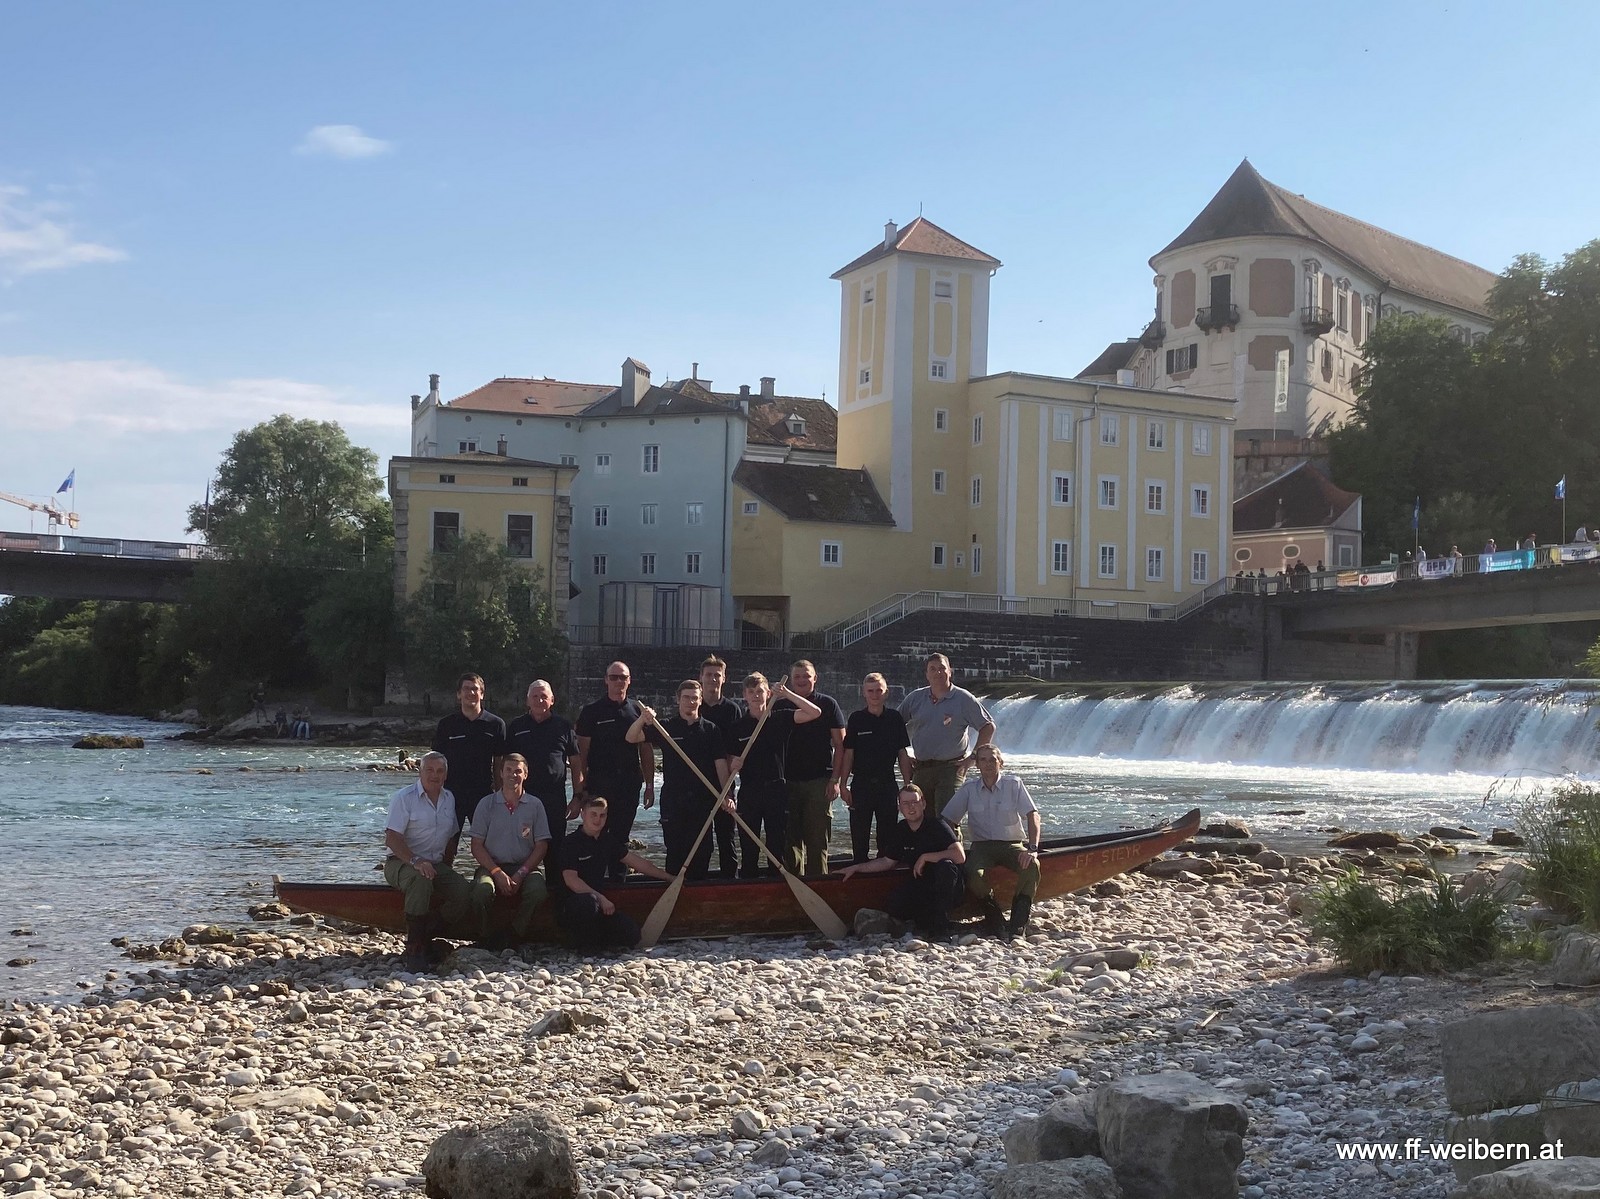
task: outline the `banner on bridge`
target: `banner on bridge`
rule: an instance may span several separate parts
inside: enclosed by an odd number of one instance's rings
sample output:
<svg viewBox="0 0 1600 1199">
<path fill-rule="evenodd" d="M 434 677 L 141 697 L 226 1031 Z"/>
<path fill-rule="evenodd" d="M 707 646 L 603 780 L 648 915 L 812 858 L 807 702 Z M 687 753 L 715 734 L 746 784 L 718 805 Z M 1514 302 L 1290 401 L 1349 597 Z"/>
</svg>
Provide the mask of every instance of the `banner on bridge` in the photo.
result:
<svg viewBox="0 0 1600 1199">
<path fill-rule="evenodd" d="M 1370 587 L 1389 586 L 1397 581 L 1397 571 L 1393 569 L 1360 571 L 1344 571 L 1339 573 L 1337 582 L 1340 588 Z"/>
<path fill-rule="evenodd" d="M 1580 542 L 1564 546 L 1553 547 L 1551 552 L 1553 562 L 1570 562 L 1600 559 L 1600 547 L 1587 542 Z"/>
<path fill-rule="evenodd" d="M 1439 557 L 1426 559 L 1416 564 L 1418 577 L 1424 579 L 1437 579 L 1453 576 L 1456 572 L 1456 559 L 1449 557 Z"/>
<path fill-rule="evenodd" d="M 1478 559 L 1478 567 L 1480 572 L 1488 573 L 1532 568 L 1534 564 L 1535 550 L 1515 550 L 1482 555 Z"/>
</svg>

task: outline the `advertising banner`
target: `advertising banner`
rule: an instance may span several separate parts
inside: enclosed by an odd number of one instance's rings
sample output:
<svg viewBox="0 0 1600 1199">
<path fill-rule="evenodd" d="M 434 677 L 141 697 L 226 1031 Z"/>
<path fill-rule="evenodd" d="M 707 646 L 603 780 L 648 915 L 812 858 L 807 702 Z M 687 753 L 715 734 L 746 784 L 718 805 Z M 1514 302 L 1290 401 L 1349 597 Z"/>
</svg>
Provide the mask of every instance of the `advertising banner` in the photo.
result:
<svg viewBox="0 0 1600 1199">
<path fill-rule="evenodd" d="M 1339 586 L 1371 587 L 1388 586 L 1396 582 L 1398 572 L 1394 569 L 1384 569 L 1381 570 L 1341 572 L 1339 576 Z"/>
<path fill-rule="evenodd" d="M 1455 559 L 1448 557 L 1428 558 L 1417 564 L 1418 578 L 1435 579 L 1448 577 L 1456 573 L 1455 568 Z"/>
<path fill-rule="evenodd" d="M 1580 542 L 1552 549 L 1552 560 L 1559 562 L 1570 562 L 1600 559 L 1600 547 L 1587 542 Z"/>
<path fill-rule="evenodd" d="M 1478 556 L 1478 567 L 1480 572 L 1488 573 L 1532 568 L 1535 551 L 1514 550 Z"/>
<path fill-rule="evenodd" d="M 1274 414 L 1285 414 L 1288 410 L 1290 351 L 1286 349 L 1278 352 L 1276 356 L 1275 369 Z"/>
</svg>

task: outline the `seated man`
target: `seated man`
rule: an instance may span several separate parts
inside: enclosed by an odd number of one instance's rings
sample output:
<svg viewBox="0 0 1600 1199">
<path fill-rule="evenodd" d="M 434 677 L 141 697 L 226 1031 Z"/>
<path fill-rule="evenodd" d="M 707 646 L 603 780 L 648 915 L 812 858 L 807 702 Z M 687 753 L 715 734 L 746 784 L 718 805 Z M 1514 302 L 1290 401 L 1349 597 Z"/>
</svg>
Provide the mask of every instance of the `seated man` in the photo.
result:
<svg viewBox="0 0 1600 1199">
<path fill-rule="evenodd" d="M 1038 859 L 1041 824 L 1039 812 L 1024 783 L 1015 773 L 1003 772 L 1004 754 L 991 743 L 975 750 L 978 777 L 966 779 L 945 809 L 947 819 L 969 821 L 970 846 L 967 851 L 966 881 L 969 892 L 982 908 L 988 930 L 1008 941 L 1025 930 L 1040 880 Z M 998 866 L 1014 872 L 1017 880 L 1008 921 L 993 898 L 988 872 Z"/>
<path fill-rule="evenodd" d="M 545 804 L 524 792 L 529 767 L 523 754 L 507 754 L 501 764 L 502 789 L 480 799 L 471 819 L 471 854 L 478 864 L 474 885 L 474 899 L 481 915 L 481 935 L 488 948 L 496 949 L 525 940 L 536 908 L 547 898 L 547 883 L 538 870 L 550 847 L 551 837 Z M 492 927 L 496 897 L 517 898 L 518 906 L 508 931 Z"/>
<path fill-rule="evenodd" d="M 846 879 L 858 873 L 877 873 L 909 865 L 912 876 L 887 897 L 886 910 L 897 919 L 912 921 L 929 939 L 947 939 L 951 932 L 949 913 L 962 899 L 964 851 L 958 838 L 945 821 L 928 813 L 923 791 L 913 783 L 901 788 L 896 799 L 901 819 L 883 842 L 882 856 L 846 867 L 840 874 Z"/>
<path fill-rule="evenodd" d="M 455 798 L 444 786 L 448 766 L 443 754 L 431 751 L 420 759 L 418 781 L 395 792 L 390 799 L 384 840 L 389 853 L 382 870 L 387 883 L 404 894 L 407 926 L 405 960 L 408 969 L 421 970 L 429 967 L 429 946 L 432 937 L 466 913 L 471 900 L 471 884 L 446 863 L 445 854 L 458 829 Z M 442 905 L 442 913 L 434 913 L 435 899 Z"/>
<path fill-rule="evenodd" d="M 631 948 L 639 942 L 640 930 L 635 920 L 617 911 L 614 903 L 599 891 L 616 867 L 629 868 L 668 882 L 671 875 L 633 851 L 606 830 L 610 806 L 604 797 L 592 796 L 583 803 L 580 827 L 564 838 L 561 851 L 562 878 L 568 892 L 560 901 L 558 920 L 568 945 L 577 951 L 612 946 Z"/>
</svg>

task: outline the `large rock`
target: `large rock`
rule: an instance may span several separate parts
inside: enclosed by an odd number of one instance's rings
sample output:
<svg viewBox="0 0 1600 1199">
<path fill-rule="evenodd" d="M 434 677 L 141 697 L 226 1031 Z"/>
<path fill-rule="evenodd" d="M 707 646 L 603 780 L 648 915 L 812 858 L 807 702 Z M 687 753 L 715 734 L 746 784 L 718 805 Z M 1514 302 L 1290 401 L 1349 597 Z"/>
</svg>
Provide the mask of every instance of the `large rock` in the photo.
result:
<svg viewBox="0 0 1600 1199">
<path fill-rule="evenodd" d="M 1242 1137 L 1249 1123 L 1243 1103 L 1185 1071 L 1121 1078 L 1099 1088 L 1095 1095 L 1095 1113 L 1102 1151 L 1127 1199 L 1234 1199 L 1238 1194 L 1237 1170 L 1244 1157 Z"/>
<path fill-rule="evenodd" d="M 560 1125 L 540 1112 L 523 1112 L 498 1125 L 474 1125 L 449 1131 L 434 1142 L 422 1164 L 426 1195 L 433 1199 L 573 1199 L 579 1194 L 580 1180 L 574 1165 L 567 1134 Z"/>
<path fill-rule="evenodd" d="M 1369 850 L 1376 849 L 1394 849 L 1402 844 L 1403 839 L 1397 832 L 1374 830 L 1343 833 L 1332 838 L 1326 844 L 1332 848 Z"/>
<path fill-rule="evenodd" d="M 1546 1143 L 1561 1143 L 1563 1156 L 1600 1157 L 1600 1078 L 1579 1083 L 1562 1085 L 1542 1102 L 1542 1112 L 1544 1139 Z"/>
<path fill-rule="evenodd" d="M 1501 1145 L 1532 1145 L 1535 1153 L 1545 1142 L 1545 1128 L 1542 1110 L 1534 1103 L 1450 1120 L 1446 1140 L 1451 1145 Z M 1512 1159 L 1507 1157 L 1467 1157 L 1450 1159 L 1457 1181 L 1465 1182 L 1481 1174 L 1501 1169 Z"/>
<path fill-rule="evenodd" d="M 1574 930 L 1567 933 L 1561 942 L 1555 956 L 1553 975 L 1555 982 L 1575 986 L 1589 986 L 1600 982 L 1600 936 Z"/>
<path fill-rule="evenodd" d="M 236 1094 L 230 1101 L 234 1107 L 243 1109 L 256 1108 L 267 1111 L 300 1111 L 326 1115 L 334 1112 L 335 1102 L 323 1089 L 312 1086 L 301 1086 L 268 1091 Z"/>
<path fill-rule="evenodd" d="M 1202 837 L 1248 839 L 1251 835 L 1250 829 L 1241 821 L 1230 819 L 1203 826 L 1197 834 Z"/>
<path fill-rule="evenodd" d="M 1600 1077 L 1600 1026 L 1585 1010 L 1558 1004 L 1481 1014 L 1445 1026 L 1440 1034 L 1446 1097 L 1455 1113 L 1467 1115 L 1536 1102 L 1557 1085 Z"/>
<path fill-rule="evenodd" d="M 1191 857 L 1187 857 L 1155 859 L 1142 867 L 1143 872 L 1151 877 L 1164 878 L 1174 877 L 1182 871 L 1198 875 L 1211 875 L 1217 873 L 1218 867 L 1215 862 L 1205 858 Z"/>
<path fill-rule="evenodd" d="M 1430 835 L 1438 838 L 1452 840 L 1475 840 L 1480 838 L 1481 834 L 1471 828 L 1463 826 L 1433 826 L 1428 831 Z"/>
<path fill-rule="evenodd" d="M 1498 1171 L 1481 1175 L 1451 1193 L 1449 1199 L 1593 1199 L 1600 1194 L 1600 1157 L 1569 1157 L 1562 1159 L 1538 1160 L 1518 1163 Z"/>
<path fill-rule="evenodd" d="M 1119 1187 L 1111 1168 L 1098 1158 L 1079 1158 L 1067 1161 L 1052 1161 L 1009 1166 L 996 1180 L 990 1193 L 993 1199 L 1123 1199 L 1124 1193 Z"/>
<path fill-rule="evenodd" d="M 1091 1109 L 1078 1096 L 1070 1096 L 1052 1104 L 1040 1117 L 1025 1117 L 1015 1122 L 1002 1136 L 1007 1162 L 1014 1165 L 1100 1155 L 1100 1140 Z"/>
</svg>

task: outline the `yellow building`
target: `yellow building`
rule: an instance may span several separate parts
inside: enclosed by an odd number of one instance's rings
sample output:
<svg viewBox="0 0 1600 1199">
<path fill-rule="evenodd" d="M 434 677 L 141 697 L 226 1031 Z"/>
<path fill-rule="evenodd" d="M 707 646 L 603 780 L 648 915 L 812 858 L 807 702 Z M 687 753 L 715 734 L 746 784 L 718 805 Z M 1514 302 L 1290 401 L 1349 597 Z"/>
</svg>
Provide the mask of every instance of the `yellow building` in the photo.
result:
<svg viewBox="0 0 1600 1199">
<path fill-rule="evenodd" d="M 1096 614 L 1104 606 L 1133 617 L 1177 605 L 1228 574 L 1233 400 L 1042 375 L 988 372 L 989 283 L 1000 261 L 920 218 L 902 231 L 890 223 L 880 244 L 833 275 L 841 284 L 838 468 L 811 467 L 817 487 L 736 474 L 740 504 L 734 511 L 734 592 L 749 624 L 803 631 L 835 623 L 902 592 L 958 593 L 1014 611 Z M 839 503 L 845 495 L 857 496 L 850 519 L 839 519 Z M 868 492 L 885 513 L 869 518 Z"/>
<path fill-rule="evenodd" d="M 390 459 L 388 480 L 395 525 L 395 595 L 397 606 L 415 592 L 434 553 L 447 553 L 463 536 L 480 531 L 507 548 L 513 558 L 543 572 L 540 586 L 548 595 L 558 629 L 564 626 L 570 589 L 571 484 L 578 468 L 477 451 L 426 458 L 400 457 Z"/>
</svg>

